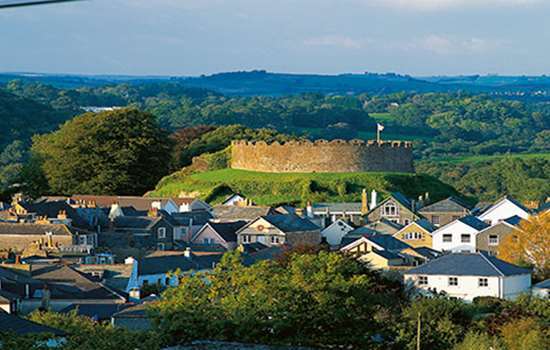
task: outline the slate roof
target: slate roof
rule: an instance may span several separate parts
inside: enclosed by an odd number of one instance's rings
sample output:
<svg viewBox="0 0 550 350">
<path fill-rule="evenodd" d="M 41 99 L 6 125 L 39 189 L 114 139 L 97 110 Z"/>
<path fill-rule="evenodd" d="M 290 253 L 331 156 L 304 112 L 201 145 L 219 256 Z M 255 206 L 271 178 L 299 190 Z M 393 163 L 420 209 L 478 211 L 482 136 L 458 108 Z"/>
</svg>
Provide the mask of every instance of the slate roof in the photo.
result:
<svg viewBox="0 0 550 350">
<path fill-rule="evenodd" d="M 425 230 L 430 233 L 436 230 L 436 229 L 429 220 L 425 219 L 421 219 L 409 224 L 410 225 L 414 223 L 415 224 L 416 224 Z"/>
<path fill-rule="evenodd" d="M 479 253 L 456 253 L 444 255 L 428 262 L 416 268 L 407 271 L 406 274 L 435 275 L 472 276 L 508 276 L 531 273 L 531 270 L 520 267 L 506 262 L 480 251 Z"/>
<path fill-rule="evenodd" d="M 377 234 L 381 233 L 377 231 L 367 227 L 363 226 L 355 229 L 349 232 L 345 235 L 342 237 L 340 246 L 345 246 L 351 243 L 364 236 L 368 236 Z"/>
<path fill-rule="evenodd" d="M 172 213 L 171 216 L 177 225 L 182 226 L 189 226 L 192 219 L 192 225 L 203 225 L 205 224 L 215 217 L 208 211 L 204 210 L 197 210 L 195 211 L 176 213 Z"/>
<path fill-rule="evenodd" d="M 438 251 L 428 247 L 418 247 L 414 248 L 414 246 L 412 249 L 429 260 L 434 259 L 442 255 L 442 253 Z"/>
<path fill-rule="evenodd" d="M 314 213 L 324 213 L 328 210 L 331 213 L 351 213 L 355 212 L 361 213 L 362 206 L 361 202 L 346 202 L 342 203 L 314 203 L 312 206 Z"/>
<path fill-rule="evenodd" d="M 132 306 L 130 306 L 121 311 L 114 314 L 113 317 L 116 318 L 147 318 L 147 304 L 149 303 L 141 303 L 143 304 L 139 304 Z"/>
<path fill-rule="evenodd" d="M 246 225 L 246 221 L 237 221 L 233 222 L 226 222 L 222 223 L 210 222 L 209 225 L 227 242 L 237 242 L 237 237 L 236 232 L 241 228 Z"/>
<path fill-rule="evenodd" d="M 548 279 L 544 281 L 538 283 L 533 286 L 534 288 L 545 289 L 550 289 L 550 279 Z"/>
<path fill-rule="evenodd" d="M 254 206 L 248 207 L 230 206 L 224 205 L 226 206 L 221 205 L 213 207 L 213 215 L 216 220 L 221 221 L 239 221 L 237 220 L 251 221 L 261 216 L 270 215 L 277 213 L 270 207 Z"/>
<path fill-rule="evenodd" d="M 403 226 L 397 223 L 388 220 L 384 218 L 381 218 L 380 220 L 366 224 L 365 227 L 366 227 L 384 234 L 393 234 L 397 232 L 401 229 L 403 228 Z"/>
<path fill-rule="evenodd" d="M 247 253 L 249 254 L 261 251 L 268 248 L 268 246 L 262 243 L 258 242 L 253 242 L 251 243 L 246 243 L 241 245 L 241 247 L 243 251 L 243 253 Z"/>
<path fill-rule="evenodd" d="M 523 219 L 520 217 L 516 215 L 504 220 L 503 221 L 513 226 L 518 226 Z"/>
<path fill-rule="evenodd" d="M 262 216 L 262 218 L 285 233 L 293 232 L 308 231 L 312 231 L 319 230 L 319 227 L 311 222 L 310 220 L 291 214 L 284 215 L 282 214 L 276 214 L 274 215 L 268 215 Z"/>
<path fill-rule="evenodd" d="M 460 212 L 465 210 L 469 210 L 473 207 L 456 197 L 452 196 L 437 202 L 431 204 L 424 207 L 419 210 L 420 213 L 429 212 Z"/>
<path fill-rule="evenodd" d="M 531 210 L 527 208 L 521 203 L 513 198 L 509 196 L 505 196 L 496 201 L 491 205 L 480 209 L 475 215 L 480 216 L 488 212 L 498 205 L 499 204 L 504 201 L 507 200 L 509 201 L 522 210 L 528 213 L 531 213 Z"/>
<path fill-rule="evenodd" d="M 404 242 L 395 238 L 391 235 L 381 234 L 377 234 L 373 235 L 369 235 L 365 236 L 367 239 L 383 248 L 387 251 L 400 251 L 404 249 L 410 248 L 410 246 Z"/>
<path fill-rule="evenodd" d="M 66 203 L 66 201 L 53 201 L 51 202 L 39 202 L 35 203 L 21 202 L 19 203 L 27 212 L 36 214 L 36 216 L 45 216 L 48 218 L 57 218 L 60 211 L 65 211 L 68 218 L 70 218 L 73 226 L 85 229 L 89 229 L 88 223 L 78 214 L 76 210 Z"/>
<path fill-rule="evenodd" d="M 185 257 L 182 252 L 181 254 L 160 256 L 147 257 L 143 258 L 138 261 L 138 275 L 151 275 L 162 274 L 179 269 L 183 272 L 198 269 L 198 264 L 193 263 L 192 259 Z"/>
<path fill-rule="evenodd" d="M 396 253 L 389 251 L 385 250 L 373 249 L 372 252 L 386 259 L 391 260 L 397 259 L 401 259 L 404 258 L 400 255 Z"/>
<path fill-rule="evenodd" d="M 18 335 L 36 334 L 45 333 L 52 334 L 56 336 L 64 336 L 66 333 L 60 330 L 42 325 L 7 313 L 0 309 L 0 332 L 5 332 L 14 333 Z"/>
<path fill-rule="evenodd" d="M 251 253 L 247 253 L 243 254 L 243 265 L 250 266 L 260 261 L 267 260 L 272 260 L 278 257 L 284 252 L 284 248 L 280 246 L 272 246 L 270 247 L 264 247 L 266 248 Z"/>
<path fill-rule="evenodd" d="M 480 231 L 490 226 L 490 225 L 482 221 L 476 217 L 474 216 L 468 215 L 470 216 L 466 216 L 459 219 L 457 220 L 477 230 L 478 231 Z"/>
<path fill-rule="evenodd" d="M 4 223 L 0 222 L 0 235 L 4 234 L 9 235 L 44 235 L 48 232 L 54 235 L 72 236 L 71 230 L 67 226 L 63 224 L 45 224 L 23 223 Z"/>
</svg>

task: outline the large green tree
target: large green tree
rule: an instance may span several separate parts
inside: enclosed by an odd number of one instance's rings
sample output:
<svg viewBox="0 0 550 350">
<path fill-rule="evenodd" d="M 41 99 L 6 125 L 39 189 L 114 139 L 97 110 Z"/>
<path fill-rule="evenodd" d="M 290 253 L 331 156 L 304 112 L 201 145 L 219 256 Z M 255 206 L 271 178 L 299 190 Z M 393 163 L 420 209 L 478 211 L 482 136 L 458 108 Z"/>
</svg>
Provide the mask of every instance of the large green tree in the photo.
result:
<svg viewBox="0 0 550 350">
<path fill-rule="evenodd" d="M 86 113 L 67 122 L 58 130 L 52 133 L 35 137 L 31 150 L 35 160 L 40 162 L 40 166 L 46 177 L 50 188 L 50 192 L 60 194 L 88 193 L 93 194 L 135 194 L 140 195 L 153 188 L 160 178 L 168 173 L 171 143 L 167 135 L 159 126 L 155 116 L 130 108 L 99 113 Z"/>
</svg>

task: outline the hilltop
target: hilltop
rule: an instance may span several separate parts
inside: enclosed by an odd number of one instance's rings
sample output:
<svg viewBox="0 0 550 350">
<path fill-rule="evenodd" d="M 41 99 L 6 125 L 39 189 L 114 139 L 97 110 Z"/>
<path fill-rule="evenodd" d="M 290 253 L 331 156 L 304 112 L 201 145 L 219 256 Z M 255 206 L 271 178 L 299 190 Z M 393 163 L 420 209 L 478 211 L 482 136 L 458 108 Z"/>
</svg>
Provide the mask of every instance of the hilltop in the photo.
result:
<svg viewBox="0 0 550 350">
<path fill-rule="evenodd" d="M 219 203 L 230 193 L 237 192 L 246 196 L 258 204 L 275 206 L 281 204 L 293 203 L 302 205 L 309 200 L 317 202 L 324 201 L 342 202 L 347 201 L 360 201 L 361 192 L 363 188 L 370 190 L 374 189 L 382 193 L 397 191 L 402 192 L 413 199 L 428 192 L 431 198 L 435 200 L 458 194 L 456 190 L 433 177 L 423 174 L 391 173 L 376 172 L 368 173 L 267 173 L 230 169 L 225 169 L 192 173 L 185 169 L 164 178 L 149 195 L 154 196 L 176 196 L 183 192 L 187 194 L 197 195 L 203 199 L 215 203 Z"/>
</svg>

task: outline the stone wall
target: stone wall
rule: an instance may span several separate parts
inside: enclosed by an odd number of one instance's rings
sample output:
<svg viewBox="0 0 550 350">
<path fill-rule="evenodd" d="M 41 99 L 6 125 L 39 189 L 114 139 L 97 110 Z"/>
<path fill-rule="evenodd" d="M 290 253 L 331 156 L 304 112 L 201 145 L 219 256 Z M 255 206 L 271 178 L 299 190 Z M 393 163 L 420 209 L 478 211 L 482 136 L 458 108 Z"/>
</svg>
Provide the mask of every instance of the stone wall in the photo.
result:
<svg viewBox="0 0 550 350">
<path fill-rule="evenodd" d="M 257 142 L 233 141 L 231 149 L 231 168 L 264 172 L 292 173 L 301 172 L 305 173 L 318 172 L 366 172 L 373 171 L 396 172 L 414 172 L 412 149 L 412 143 L 400 141 L 386 141 L 382 142 L 355 140 L 350 141 L 338 140 L 329 141 L 323 140 L 312 141 L 290 141 L 282 144 L 277 142 L 269 144 L 262 141 Z"/>
</svg>

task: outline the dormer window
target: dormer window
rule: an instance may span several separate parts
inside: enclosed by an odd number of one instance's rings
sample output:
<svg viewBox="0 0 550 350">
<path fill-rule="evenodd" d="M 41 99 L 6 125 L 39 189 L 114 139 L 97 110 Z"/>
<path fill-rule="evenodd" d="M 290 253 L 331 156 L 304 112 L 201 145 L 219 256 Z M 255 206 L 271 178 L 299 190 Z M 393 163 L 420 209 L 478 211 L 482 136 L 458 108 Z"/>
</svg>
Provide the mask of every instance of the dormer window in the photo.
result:
<svg viewBox="0 0 550 350">
<path fill-rule="evenodd" d="M 157 232 L 158 234 L 158 238 L 161 239 L 167 238 L 166 237 L 166 228 L 162 227 L 161 227 L 159 228 L 158 228 Z"/>
</svg>

